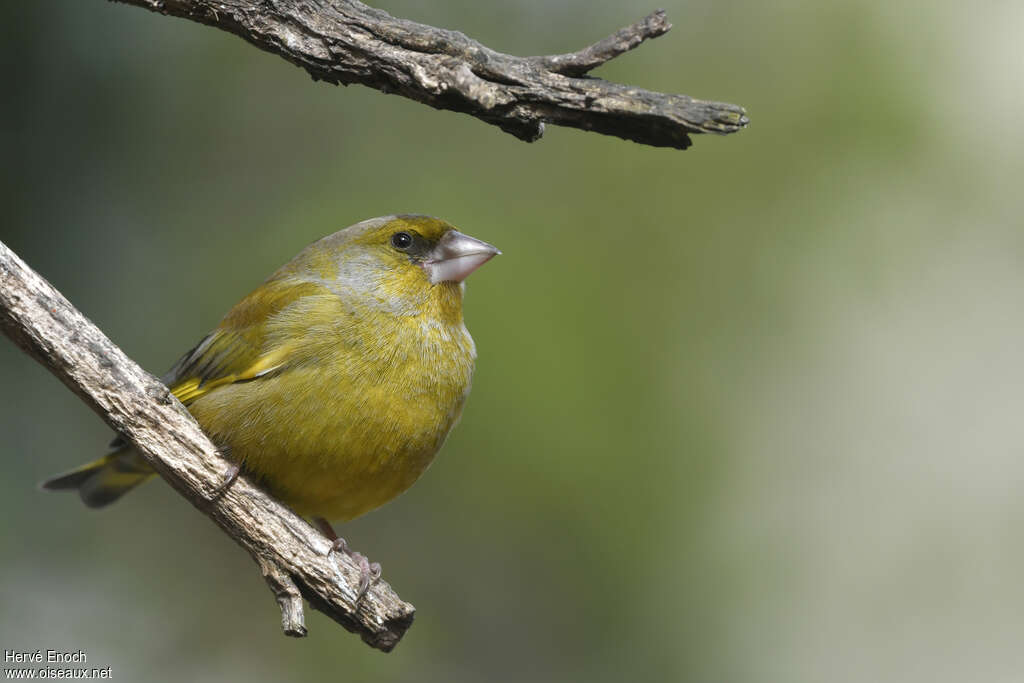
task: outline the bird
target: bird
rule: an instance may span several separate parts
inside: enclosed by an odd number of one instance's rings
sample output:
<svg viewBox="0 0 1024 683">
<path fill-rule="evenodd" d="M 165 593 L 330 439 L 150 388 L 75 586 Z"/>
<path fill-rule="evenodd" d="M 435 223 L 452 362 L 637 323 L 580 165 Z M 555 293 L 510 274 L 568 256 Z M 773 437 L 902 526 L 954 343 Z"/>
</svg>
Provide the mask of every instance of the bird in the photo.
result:
<svg viewBox="0 0 1024 683">
<path fill-rule="evenodd" d="M 351 520 L 385 504 L 409 488 L 426 471 L 459 419 L 472 383 L 477 348 L 462 319 L 465 278 L 501 251 L 491 245 L 462 233 L 443 220 L 423 215 L 392 215 L 362 221 L 312 243 L 234 306 L 213 330 L 179 360 L 161 379 L 233 465 L 222 486 L 227 487 L 241 471 L 299 514 L 309 518 L 332 543 L 331 550 L 347 552 L 361 566 L 360 595 L 380 576 L 380 567 L 350 549 L 331 524 Z M 76 490 L 87 507 L 105 507 L 155 474 L 127 440 L 118 435 L 105 456 L 41 483 L 45 490 Z"/>
</svg>

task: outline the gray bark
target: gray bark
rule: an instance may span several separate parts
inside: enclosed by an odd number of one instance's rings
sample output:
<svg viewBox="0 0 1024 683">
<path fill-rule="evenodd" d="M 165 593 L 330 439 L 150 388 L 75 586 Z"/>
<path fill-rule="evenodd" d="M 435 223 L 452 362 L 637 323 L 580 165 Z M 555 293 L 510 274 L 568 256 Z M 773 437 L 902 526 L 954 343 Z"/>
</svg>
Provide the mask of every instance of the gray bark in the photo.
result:
<svg viewBox="0 0 1024 683">
<path fill-rule="evenodd" d="M 729 134 L 745 127 L 749 121 L 742 106 L 699 100 L 686 95 L 660 93 L 585 76 L 589 71 L 671 28 L 662 9 L 579 52 L 551 56 L 517 57 L 494 51 L 460 33 L 397 18 L 353 0 L 118 0 L 128 4 L 214 26 L 234 34 L 305 69 L 314 79 L 339 84 L 360 83 L 388 93 L 396 93 L 431 106 L 470 114 L 528 142 L 541 138 L 546 123 L 594 131 L 646 144 L 684 149 L 691 145 L 691 133 Z"/>
<path fill-rule="evenodd" d="M 385 581 L 377 581 L 357 604 L 359 568 L 343 553 L 328 553 L 331 543 L 309 524 L 246 479 L 244 475 L 222 490 L 231 463 L 221 456 L 186 409 L 160 381 L 140 368 L 46 281 L 0 241 L 0 327 L 6 335 L 60 379 L 116 431 L 128 438 L 164 479 L 252 555 L 281 607 L 283 629 L 288 636 L 305 636 L 302 598 L 374 647 L 389 652 L 412 623 L 415 608 L 401 600 Z"/>
</svg>

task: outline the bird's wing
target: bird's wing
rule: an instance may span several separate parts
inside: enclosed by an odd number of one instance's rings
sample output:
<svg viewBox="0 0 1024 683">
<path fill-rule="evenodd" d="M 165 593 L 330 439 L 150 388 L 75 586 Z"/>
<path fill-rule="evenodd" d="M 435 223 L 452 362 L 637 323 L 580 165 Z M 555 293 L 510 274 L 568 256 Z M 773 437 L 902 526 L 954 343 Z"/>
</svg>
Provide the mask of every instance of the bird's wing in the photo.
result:
<svg viewBox="0 0 1024 683">
<path fill-rule="evenodd" d="M 268 282 L 237 304 L 215 329 L 180 359 L 162 379 L 180 401 L 186 405 L 222 385 L 253 380 L 269 376 L 284 369 L 292 356 L 293 344 L 286 341 L 272 340 L 267 332 L 274 317 L 302 297 L 322 291 L 321 286 L 314 283 L 278 280 Z"/>
</svg>

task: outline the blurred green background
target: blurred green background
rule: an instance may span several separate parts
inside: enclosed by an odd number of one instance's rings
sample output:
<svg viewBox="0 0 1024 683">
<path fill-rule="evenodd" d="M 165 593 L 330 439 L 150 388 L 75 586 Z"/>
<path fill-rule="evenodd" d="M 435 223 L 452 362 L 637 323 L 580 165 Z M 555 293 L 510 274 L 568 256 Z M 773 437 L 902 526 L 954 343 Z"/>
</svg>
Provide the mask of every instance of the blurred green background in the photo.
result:
<svg viewBox="0 0 1024 683">
<path fill-rule="evenodd" d="M 82 649 L 120 681 L 643 681 L 752 682 L 1020 680 L 1024 666 L 1024 426 L 1023 187 L 1024 181 L 1024 5 L 1018 2 L 667 2 L 674 31 L 597 71 L 605 79 L 744 104 L 753 125 L 730 138 L 699 137 L 687 153 L 553 127 L 531 146 L 471 118 L 361 88 L 315 85 L 301 70 L 215 29 L 100 0 L 35 0 L 0 4 L 4 62 L 2 238 L 142 365 L 159 375 L 237 300 L 310 241 L 359 220 L 396 211 L 436 214 L 505 251 L 469 280 L 466 316 L 481 356 L 464 418 L 433 467 L 410 493 L 342 530 L 353 545 L 384 565 L 385 577 L 418 608 L 416 623 L 394 653 L 383 655 L 311 610 L 307 640 L 283 638 L 277 608 L 249 557 L 161 482 L 149 484 L 108 510 L 87 512 L 74 496 L 40 494 L 36 482 L 102 453 L 110 431 L 75 396 L 6 340 L 0 340 L 0 493 L 0 648 Z M 397 15 L 457 29 L 507 53 L 540 54 L 574 50 L 649 12 L 654 6 L 626 2 L 397 0 L 376 4 Z"/>
</svg>

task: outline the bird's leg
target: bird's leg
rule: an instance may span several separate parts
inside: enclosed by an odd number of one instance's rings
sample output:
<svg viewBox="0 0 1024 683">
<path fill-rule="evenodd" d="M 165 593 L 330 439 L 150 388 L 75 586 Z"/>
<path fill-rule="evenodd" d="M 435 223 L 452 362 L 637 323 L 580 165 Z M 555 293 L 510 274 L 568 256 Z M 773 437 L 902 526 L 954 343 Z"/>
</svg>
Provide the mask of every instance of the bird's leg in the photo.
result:
<svg viewBox="0 0 1024 683">
<path fill-rule="evenodd" d="M 237 463 L 231 463 L 226 473 L 224 479 L 216 488 L 208 501 L 213 502 L 220 498 L 238 478 L 241 471 L 241 465 Z"/>
<path fill-rule="evenodd" d="M 371 585 L 381 578 L 382 569 L 379 563 L 371 563 L 365 555 L 350 549 L 345 539 L 339 537 L 326 519 L 319 517 L 313 517 L 314 524 L 332 544 L 329 553 L 342 552 L 350 557 L 358 566 L 360 570 L 359 591 L 357 597 L 357 603 L 361 600 Z"/>
</svg>

